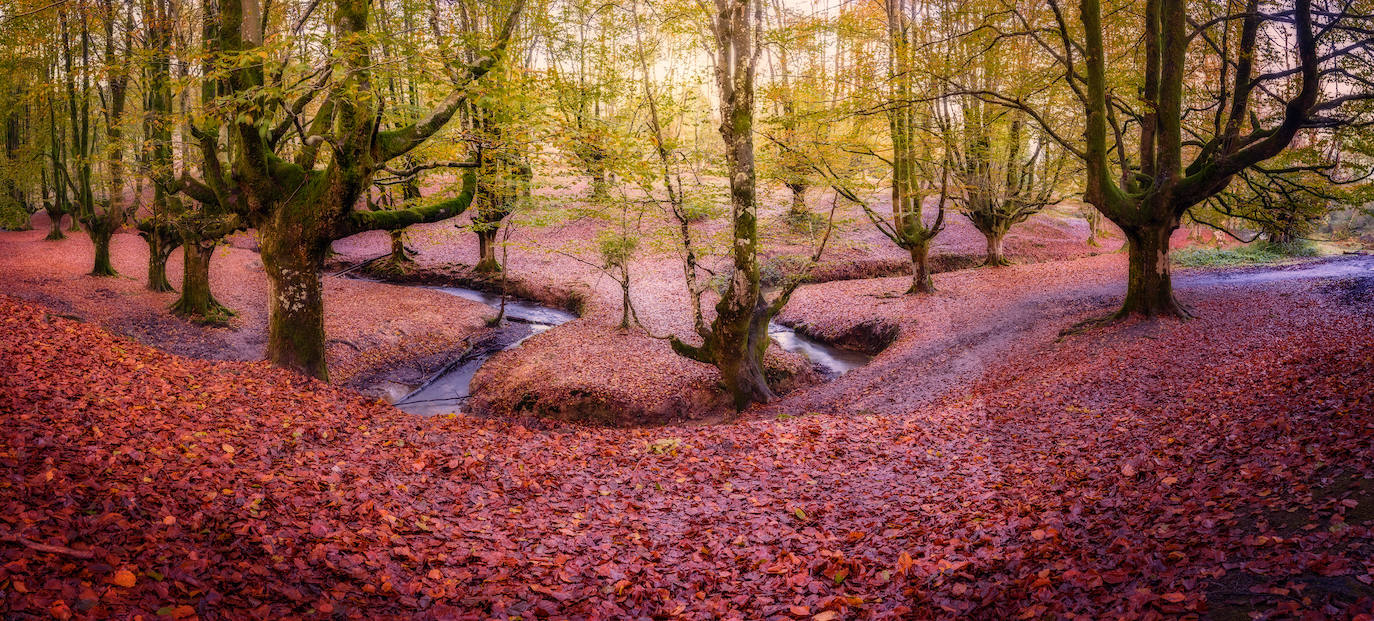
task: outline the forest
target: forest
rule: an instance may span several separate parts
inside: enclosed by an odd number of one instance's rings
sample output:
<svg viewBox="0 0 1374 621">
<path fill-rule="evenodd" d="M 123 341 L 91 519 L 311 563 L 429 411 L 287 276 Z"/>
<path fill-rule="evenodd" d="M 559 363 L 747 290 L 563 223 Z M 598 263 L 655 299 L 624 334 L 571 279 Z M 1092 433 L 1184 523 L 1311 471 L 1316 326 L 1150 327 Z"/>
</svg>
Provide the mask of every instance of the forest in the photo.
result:
<svg viewBox="0 0 1374 621">
<path fill-rule="evenodd" d="M 932 619 L 1374 619 L 1374 0 L 0 0 L 0 617 L 19 619 Z"/>
</svg>

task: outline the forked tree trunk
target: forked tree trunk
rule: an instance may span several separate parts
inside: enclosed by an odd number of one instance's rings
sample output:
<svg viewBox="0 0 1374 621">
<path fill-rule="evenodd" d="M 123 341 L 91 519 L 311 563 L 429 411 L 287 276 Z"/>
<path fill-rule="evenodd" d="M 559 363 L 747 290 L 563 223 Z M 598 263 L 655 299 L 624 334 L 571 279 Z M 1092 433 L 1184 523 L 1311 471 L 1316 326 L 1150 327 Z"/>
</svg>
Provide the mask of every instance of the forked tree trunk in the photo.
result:
<svg viewBox="0 0 1374 621">
<path fill-rule="evenodd" d="M 158 292 L 174 292 L 166 273 L 166 264 L 170 255 L 176 248 L 178 244 L 172 235 L 163 233 L 162 231 L 155 230 L 144 234 L 149 247 L 148 275 L 146 286 L 148 290 Z"/>
<path fill-rule="evenodd" d="M 212 242 L 187 241 L 183 245 L 183 260 L 184 264 L 181 294 L 170 308 L 174 313 L 180 316 L 207 321 L 222 321 L 232 315 L 232 311 L 220 304 L 211 293 L 209 272 L 212 255 L 216 244 Z"/>
<path fill-rule="evenodd" d="M 906 294 L 929 293 L 934 292 L 933 280 L 930 273 L 928 261 L 929 243 L 921 243 L 917 244 L 908 244 L 907 248 L 909 252 L 912 266 L 912 286 L 907 290 Z"/>
<path fill-rule="evenodd" d="M 1149 226 L 1124 228 L 1128 249 L 1128 279 L 1126 296 L 1118 317 L 1136 314 L 1149 317 L 1162 316 L 1185 317 L 1189 316 L 1177 301 L 1172 290 L 1169 250 L 1169 239 L 1177 226 L 1174 222 Z"/>
<path fill-rule="evenodd" d="M 110 255 L 110 246 L 113 233 L 102 221 L 92 225 L 89 231 L 89 235 L 94 245 L 94 255 L 93 268 L 89 275 L 103 277 L 117 276 L 117 274 L 112 265 Z"/>
<path fill-rule="evenodd" d="M 307 237 L 300 223 L 289 223 L 283 228 L 270 224 L 259 229 L 262 262 L 269 281 L 269 331 L 266 357 L 274 365 L 328 381 L 325 345 L 321 273 L 327 246 Z"/>
<path fill-rule="evenodd" d="M 497 227 L 493 225 L 489 231 L 484 227 L 476 231 L 479 243 L 479 260 L 474 268 L 476 272 L 489 273 L 495 273 L 501 271 L 502 267 L 498 261 L 495 254 Z"/>
<path fill-rule="evenodd" d="M 1005 232 L 985 231 L 984 233 L 987 243 L 987 251 L 984 266 L 1008 266 L 1012 264 L 1005 256 L 1003 248 L 1003 244 Z"/>
<path fill-rule="evenodd" d="M 719 346 L 714 349 L 714 364 L 720 372 L 723 383 L 737 411 L 742 411 L 752 403 L 767 403 L 777 397 L 768 386 L 763 369 L 763 360 L 770 341 L 767 331 L 768 317 L 766 300 L 759 294 L 752 312 L 729 321 L 717 322 L 715 329 Z"/>
</svg>

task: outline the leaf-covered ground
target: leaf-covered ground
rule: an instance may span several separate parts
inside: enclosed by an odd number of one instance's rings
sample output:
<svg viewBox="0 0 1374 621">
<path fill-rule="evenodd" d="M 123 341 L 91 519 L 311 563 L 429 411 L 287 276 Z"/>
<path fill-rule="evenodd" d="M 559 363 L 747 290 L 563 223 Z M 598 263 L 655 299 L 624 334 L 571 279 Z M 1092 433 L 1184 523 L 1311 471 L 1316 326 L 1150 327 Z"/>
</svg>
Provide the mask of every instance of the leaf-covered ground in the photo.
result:
<svg viewBox="0 0 1374 621">
<path fill-rule="evenodd" d="M 225 326 L 206 325 L 177 318 L 167 311 L 178 294 L 146 291 L 148 245 L 133 232 L 115 234 L 111 246 L 112 262 L 120 275 L 112 278 L 88 277 L 94 250 L 85 233 L 71 233 L 62 241 L 45 241 L 46 215 L 35 216 L 37 231 L 0 232 L 0 290 L 170 351 L 198 358 L 250 361 L 263 358 L 267 334 L 267 282 L 258 253 L 237 246 L 218 247 L 211 263 L 211 289 L 216 298 L 238 314 Z M 325 318 L 331 381 L 381 394 L 380 386 L 389 381 L 417 384 L 444 365 L 446 360 L 467 338 L 479 335 L 491 310 L 484 305 L 435 292 L 344 278 L 324 278 Z M 182 253 L 177 250 L 168 261 L 168 274 L 177 289 L 181 287 Z"/>
<path fill-rule="evenodd" d="M 622 295 L 618 283 L 594 267 L 602 262 L 596 250 L 596 235 L 614 223 L 578 216 L 587 196 L 584 183 L 543 188 L 539 195 L 548 201 L 538 210 L 512 216 L 516 222 L 539 221 L 541 226 L 516 225 L 506 257 L 508 273 L 522 295 L 559 307 L 570 289 L 584 300 L 582 317 L 494 356 L 473 378 L 474 398 L 465 405 L 477 411 L 505 416 L 539 410 L 543 415 L 610 424 L 656 424 L 685 419 L 712 419 L 728 413 L 725 399 L 708 395 L 719 378 L 714 368 L 685 359 L 670 350 L 665 340 L 653 339 L 641 331 L 620 331 Z M 639 321 L 654 335 L 674 333 L 690 341 L 696 340 L 677 242 L 677 223 L 651 211 L 641 224 L 644 237 L 631 267 L 632 297 Z M 1072 210 L 1057 208 L 1016 227 L 1007 239 L 1007 251 L 1014 260 L 1027 263 L 1028 276 L 1073 273 L 1071 257 L 1091 264 L 1092 275 L 1083 280 L 1099 288 L 1109 277 L 1115 293 L 1124 269 L 1123 257 L 1080 258 L 1111 251 L 1122 243 L 1120 233 L 1104 233 L 1104 248 L 1087 246 L 1087 224 Z M 909 287 L 909 255 L 877 232 L 859 207 L 842 202 L 836 214 L 836 226 L 820 265 L 811 274 L 821 281 L 878 282 L 884 293 L 899 293 Z M 447 221 L 415 226 L 406 230 L 420 273 L 441 283 L 457 266 L 474 264 L 478 258 L 472 232 L 455 228 L 466 216 Z M 781 279 L 780 264 L 796 270 L 812 252 L 810 234 L 784 222 L 791 194 L 772 191 L 761 200 L 761 260 L 766 274 Z M 987 242 L 965 217 L 950 213 L 946 229 L 935 240 L 931 252 L 939 269 L 979 264 Z M 719 247 L 727 230 L 725 219 L 715 218 L 694 223 L 693 231 L 704 265 L 720 275 L 730 268 Z M 339 265 L 353 265 L 390 251 L 386 233 L 370 231 L 335 243 Z M 799 357 L 774 350 L 773 385 L 783 393 L 811 382 L 791 372 L 801 366 Z M 871 299 L 806 295 L 819 300 L 814 309 L 847 326 L 847 308 Z M 831 204 L 826 193 L 812 192 L 810 208 L 823 216 Z M 704 308 L 708 321 L 714 311 L 713 291 L 707 291 Z M 952 277 L 958 282 L 968 277 L 939 274 L 937 286 Z M 904 276 L 877 280 L 871 276 L 896 273 Z M 1006 277 L 995 277 L 996 287 L 1006 287 Z"/>
<path fill-rule="evenodd" d="M 10 616 L 281 618 L 287 616 L 482 618 L 534 617 L 785 618 L 1141 618 L 1234 612 L 1357 618 L 1370 610 L 1374 564 L 1374 302 L 1369 279 L 1329 279 L 1214 292 L 1189 299 L 1199 320 L 1121 324 L 1088 330 L 1033 349 L 1015 348 L 979 382 L 929 405 L 899 413 L 786 414 L 706 427 L 640 429 L 536 428 L 464 417 L 423 419 L 263 365 L 183 359 L 6 297 L 0 304 L 0 610 Z"/>
</svg>

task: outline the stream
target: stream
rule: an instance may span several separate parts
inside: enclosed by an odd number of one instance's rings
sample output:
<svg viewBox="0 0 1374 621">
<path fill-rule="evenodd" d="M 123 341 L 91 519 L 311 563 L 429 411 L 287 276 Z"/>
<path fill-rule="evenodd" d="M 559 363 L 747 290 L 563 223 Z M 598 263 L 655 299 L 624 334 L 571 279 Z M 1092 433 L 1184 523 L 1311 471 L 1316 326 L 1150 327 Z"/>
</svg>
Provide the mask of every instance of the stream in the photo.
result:
<svg viewBox="0 0 1374 621">
<path fill-rule="evenodd" d="M 475 347 L 413 391 L 394 403 L 397 408 L 408 413 L 427 416 L 461 411 L 470 394 L 470 381 L 483 363 L 497 353 L 517 347 L 530 337 L 576 318 L 569 312 L 513 298 L 506 298 L 506 317 L 509 321 L 488 341 L 505 345 Z M 866 354 L 840 349 L 804 336 L 789 327 L 774 322 L 769 324 L 769 335 L 782 349 L 805 356 L 829 380 L 868 363 L 872 357 Z M 494 309 L 500 308 L 500 296 L 461 287 L 436 287 L 435 290 L 485 304 Z"/>
</svg>

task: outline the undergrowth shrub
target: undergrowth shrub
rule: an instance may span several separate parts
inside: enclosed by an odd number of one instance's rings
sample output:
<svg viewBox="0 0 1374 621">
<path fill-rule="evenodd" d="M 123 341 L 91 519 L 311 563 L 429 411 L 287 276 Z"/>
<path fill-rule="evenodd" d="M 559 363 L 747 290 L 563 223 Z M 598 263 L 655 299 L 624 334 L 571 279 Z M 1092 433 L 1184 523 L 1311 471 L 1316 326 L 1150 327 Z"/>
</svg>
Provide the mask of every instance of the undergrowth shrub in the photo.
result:
<svg viewBox="0 0 1374 621">
<path fill-rule="evenodd" d="M 1217 267 L 1271 263 L 1293 258 L 1318 256 L 1321 252 L 1316 245 L 1306 239 L 1287 243 L 1277 243 L 1261 241 L 1226 249 L 1194 247 L 1177 250 L 1172 253 L 1172 259 L 1175 265 L 1182 267 Z"/>
</svg>

